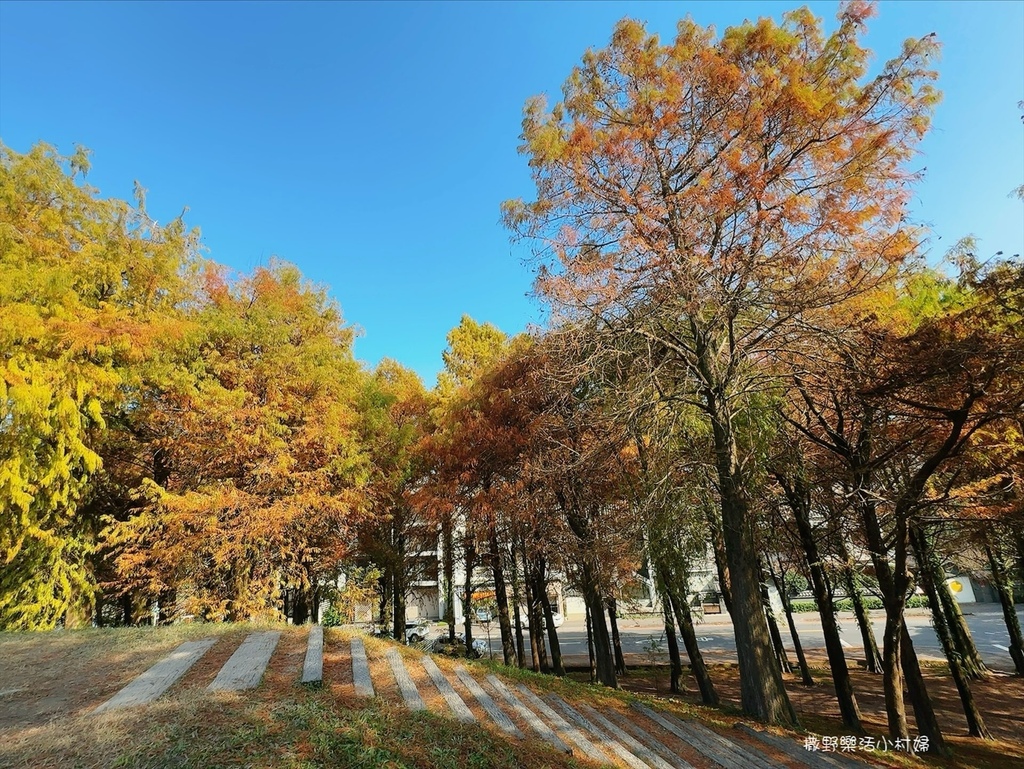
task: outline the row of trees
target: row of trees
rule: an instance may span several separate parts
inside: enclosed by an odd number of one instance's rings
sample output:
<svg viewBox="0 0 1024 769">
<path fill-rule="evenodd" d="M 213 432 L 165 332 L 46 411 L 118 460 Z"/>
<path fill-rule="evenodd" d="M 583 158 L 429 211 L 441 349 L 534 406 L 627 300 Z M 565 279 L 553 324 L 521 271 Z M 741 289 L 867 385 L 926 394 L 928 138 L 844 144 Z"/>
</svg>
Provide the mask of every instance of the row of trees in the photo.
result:
<svg viewBox="0 0 1024 769">
<path fill-rule="evenodd" d="M 615 683 L 602 609 L 620 565 L 668 553 L 654 568 L 673 609 L 689 531 L 713 545 L 723 592 L 734 623 L 744 710 L 765 721 L 794 722 L 777 661 L 784 656 L 774 618 L 765 614 L 762 585 L 779 555 L 809 574 L 822 613 L 837 694 L 848 726 L 860 720 L 830 605 L 838 571 L 858 598 L 851 560 L 865 554 L 886 608 L 880 662 L 891 734 L 908 737 L 904 689 L 909 693 L 919 729 L 941 750 L 941 738 L 903 615 L 918 582 L 928 594 L 973 735 L 987 734 L 968 685 L 984 669 L 944 582 L 935 539 L 970 534 L 991 559 L 1005 595 L 1000 556 L 1013 549 L 992 534 L 1018 527 L 1022 384 L 1021 265 L 997 260 L 981 265 L 965 242 L 956 254 L 960 276 L 955 282 L 927 269 L 919 255 L 923 233 L 907 223 L 906 206 L 915 174 L 906 169 L 938 99 L 929 62 L 937 48 L 932 35 L 911 41 L 873 77 L 867 77 L 869 52 L 858 43 L 873 6 L 848 2 L 831 36 L 806 9 L 726 30 L 721 38 L 685 19 L 667 45 L 628 19 L 617 26 L 608 49 L 589 51 L 564 86 L 563 99 L 548 112 L 542 99 L 527 103 L 522 134 L 538 197 L 504 205 L 508 227 L 535 245 L 538 292 L 552 307 L 552 328 L 522 370 L 541 372 L 533 398 L 520 390 L 531 378 L 517 373 L 505 399 L 515 404 L 534 403 L 523 451 L 507 454 L 512 441 L 500 438 L 505 479 L 551 529 L 590 611 L 599 679 Z M 494 494 L 494 468 L 490 463 L 470 487 Z M 1006 619 L 1019 665 L 1021 636 L 1010 604 Z"/>
<path fill-rule="evenodd" d="M 24 155 L 0 149 L 0 504 L 0 627 L 44 628 L 86 620 L 135 622 L 143 612 L 230 620 L 264 616 L 314 617 L 341 571 L 374 576 L 378 618 L 404 639 L 407 600 L 433 549 L 441 555 L 437 576 L 453 641 L 457 593 L 465 616 L 465 644 L 472 648 L 474 595 L 483 582 L 493 592 L 505 664 L 565 672 L 547 591 L 555 578 L 584 598 L 594 679 L 613 687 L 625 670 L 616 624 L 619 601 L 641 574 L 655 583 L 663 610 L 674 689 L 681 687 L 684 652 L 705 703 L 719 699 L 693 627 L 691 578 L 710 557 L 735 627 L 743 709 L 765 721 L 796 722 L 782 679 L 791 668 L 764 585 L 779 585 L 804 683 L 813 683 L 791 615 L 785 580 L 804 574 L 818 604 L 834 686 L 845 724 L 858 729 L 860 714 L 834 615 L 837 594 L 853 600 L 869 668 L 881 674 L 892 737 L 908 737 L 907 691 L 919 731 L 941 747 L 941 737 L 903 614 L 917 586 L 926 592 L 972 734 L 987 735 L 969 686 L 986 672 L 944 579 L 950 556 L 985 558 L 1000 589 L 1018 672 L 1024 674 L 1024 645 L 1013 609 L 1012 581 L 1024 577 L 1024 515 L 1019 488 L 1024 461 L 1024 270 L 1017 261 L 977 261 L 967 241 L 956 253 L 955 279 L 927 267 L 919 255 L 923 233 L 907 224 L 906 205 L 915 174 L 906 169 L 935 104 L 932 38 L 913 40 L 869 79 L 867 50 L 859 42 L 872 6 L 849 2 L 830 36 L 807 10 L 726 30 L 721 37 L 686 20 L 666 45 L 633 21 L 620 22 L 607 49 L 588 52 L 550 111 L 537 99 L 526 107 L 523 137 L 538 196 L 504 205 L 506 225 L 535 246 L 538 293 L 552 311 L 548 329 L 513 338 L 467 317 L 449 335 L 444 371 L 433 391 L 390 360 L 367 372 L 352 357 L 353 332 L 324 292 L 281 263 L 238 277 L 199 257 L 198 235 L 178 220 L 160 227 L 137 202 L 103 201 L 75 179 L 88 169 L 84 152 L 65 160 L 43 145 Z M 878 648 L 863 598 L 869 582 L 881 597 L 886 614 Z"/>
<path fill-rule="evenodd" d="M 200 257 L 198 235 L 177 220 L 161 227 L 147 214 L 141 189 L 135 205 L 100 198 L 76 179 L 89 169 L 85 152 L 64 159 L 42 144 L 23 156 L 3 147 L 0 165 L 0 263 L 4 277 L 0 293 L 0 553 L 0 627 L 39 629 L 94 620 L 133 623 L 153 610 L 166 620 L 173 615 L 230 620 L 286 612 L 300 622 L 315 612 L 323 591 L 352 551 L 358 526 L 370 515 L 390 513 L 410 459 L 402 454 L 408 413 L 424 395 L 416 376 L 389 361 L 368 373 L 352 357 L 353 332 L 323 289 L 310 285 L 293 266 L 277 262 L 239 277 Z"/>
<path fill-rule="evenodd" d="M 1012 582 L 1024 581 L 1020 484 L 1022 465 L 1024 267 L 998 262 L 981 272 L 966 271 L 958 282 L 909 265 L 898 278 L 800 328 L 780 356 L 762 359 L 748 372 L 758 383 L 735 400 L 736 459 L 746 496 L 751 550 L 745 553 L 757 577 L 757 616 L 766 640 L 764 678 L 778 683 L 785 722 L 796 720 L 782 684 L 782 672 L 799 672 L 803 684 L 814 684 L 793 617 L 786 581 L 799 574 L 811 588 L 820 616 L 833 685 L 845 725 L 859 730 L 861 715 L 836 617 L 838 598 L 850 599 L 862 634 L 867 668 L 881 675 L 893 736 L 908 736 L 907 691 L 919 731 L 941 750 L 942 738 L 903 614 L 916 588 L 924 592 L 973 736 L 989 736 L 970 684 L 988 674 L 947 582 L 945 567 L 989 572 L 1003 599 L 1013 661 L 1021 675 L 1024 643 L 1013 607 Z M 704 702 L 717 704 L 717 693 L 694 630 L 690 576 L 712 560 L 727 609 L 736 616 L 736 579 L 724 533 L 714 428 L 699 401 L 664 395 L 678 375 L 662 351 L 635 336 L 592 324 L 570 324 L 545 334 L 514 339 L 447 406 L 442 450 L 429 438 L 431 472 L 416 494 L 426 508 L 440 511 L 445 573 L 459 560 L 468 573 L 463 600 L 472 598 L 473 565 L 481 562 L 494 589 L 505 664 L 563 671 L 556 629 L 545 616 L 547 580 L 553 576 L 584 597 L 595 679 L 614 687 L 625 670 L 617 640 L 615 603 L 643 573 L 653 576 L 664 612 L 674 691 L 679 690 L 684 653 Z M 791 665 L 765 587 L 776 585 L 799 659 Z M 866 605 L 866 596 L 880 596 L 886 614 L 879 647 Z M 530 608 L 528 650 L 517 609 Z M 462 551 L 451 548 L 451 531 L 462 537 Z M 465 318 L 461 329 L 483 329 Z"/>
</svg>

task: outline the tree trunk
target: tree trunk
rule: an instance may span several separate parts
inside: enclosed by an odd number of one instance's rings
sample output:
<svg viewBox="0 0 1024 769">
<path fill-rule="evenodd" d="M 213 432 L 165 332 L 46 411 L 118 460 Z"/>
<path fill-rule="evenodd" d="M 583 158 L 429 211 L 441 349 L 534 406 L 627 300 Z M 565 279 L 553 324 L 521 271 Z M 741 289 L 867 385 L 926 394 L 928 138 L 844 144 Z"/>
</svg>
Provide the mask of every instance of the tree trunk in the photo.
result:
<svg viewBox="0 0 1024 769">
<path fill-rule="evenodd" d="M 900 529 L 906 523 L 896 520 L 896 529 L 891 536 L 896 550 L 895 566 L 891 565 L 873 501 L 868 492 L 869 487 L 866 476 L 858 477 L 855 488 L 860 491 L 855 502 L 860 513 L 868 545 L 882 594 L 886 613 L 882 654 L 883 683 L 890 736 L 894 739 L 909 739 L 909 734 L 903 690 L 904 676 L 901 660 L 901 642 L 905 604 L 909 586 L 909 576 L 906 565 L 906 533 Z"/>
<path fill-rule="evenodd" d="M 956 648 L 945 616 L 938 617 L 933 615 L 936 630 L 939 635 L 962 706 L 968 726 L 970 735 L 982 739 L 992 739 L 992 735 L 987 728 L 973 696 L 968 677 L 961 663 L 962 658 Z"/>
<path fill-rule="evenodd" d="M 794 483 L 793 487 L 785 484 L 784 489 L 796 522 L 801 544 L 808 562 L 811 586 L 818 608 L 832 678 L 844 726 L 858 731 L 862 730 L 860 711 L 854 692 L 834 608 L 833 598 L 811 524 L 808 490 Z"/>
<path fill-rule="evenodd" d="M 525 652 L 521 612 L 521 607 L 523 599 L 518 562 L 518 555 L 517 550 L 514 545 L 511 551 L 511 575 L 513 610 L 516 645 L 516 654 L 518 667 L 525 668 Z"/>
<path fill-rule="evenodd" d="M 763 610 L 768 626 L 770 638 L 780 672 L 790 674 L 793 669 L 788 657 L 770 598 L 770 593 L 767 585 L 764 581 L 764 570 L 759 568 L 760 588 Z"/>
<path fill-rule="evenodd" d="M 900 659 L 900 645 L 902 617 L 887 613 L 883 634 L 882 665 L 883 683 L 889 733 L 893 739 L 908 739 L 909 733 L 903 691 L 903 675 Z"/>
<path fill-rule="evenodd" d="M 406 603 L 409 574 L 405 532 L 406 516 L 404 508 L 396 511 L 392 526 L 392 539 L 395 558 L 395 565 L 393 579 L 393 637 L 403 644 L 407 644 L 406 631 Z"/>
<path fill-rule="evenodd" d="M 309 619 L 309 605 L 307 592 L 299 587 L 294 590 L 294 597 L 292 603 L 292 620 L 294 625 L 302 625 L 307 623 Z"/>
<path fill-rule="evenodd" d="M 382 634 L 389 632 L 389 625 L 391 625 L 391 616 L 390 609 L 394 591 L 393 584 L 393 574 L 391 568 L 385 568 L 378 582 L 380 594 L 378 617 L 378 624 Z"/>
<path fill-rule="evenodd" d="M 964 673 L 970 678 L 976 680 L 985 680 L 988 670 L 978 651 L 972 635 L 958 603 L 950 591 L 946 583 L 946 574 L 936 558 L 936 563 L 938 568 L 935 576 L 937 580 L 937 591 L 947 623 L 951 631 L 956 648 L 961 656 Z"/>
<path fill-rule="evenodd" d="M 132 626 L 134 622 L 133 602 L 131 594 L 127 592 L 122 595 L 120 600 L 121 612 L 121 624 L 124 626 Z"/>
<path fill-rule="evenodd" d="M 882 671 L 882 657 L 874 633 L 870 616 L 864 604 L 858 578 L 850 561 L 850 557 L 843 542 L 840 554 L 846 564 L 842 570 L 843 579 L 849 597 L 851 601 L 862 639 L 867 670 L 873 673 L 878 673 Z"/>
<path fill-rule="evenodd" d="M 527 578 L 525 582 L 527 599 L 527 610 L 529 621 L 529 631 L 534 672 L 548 673 L 549 669 L 542 625 L 542 614 L 536 594 L 536 583 L 533 577 L 535 566 L 531 560 L 526 563 Z"/>
<path fill-rule="evenodd" d="M 947 590 L 944 581 L 936 583 L 935 578 L 941 575 L 941 569 L 932 569 L 934 561 L 929 550 L 926 535 L 918 526 L 912 526 L 910 531 L 911 541 L 919 566 L 921 582 L 929 599 L 933 621 L 933 626 L 941 644 L 960 698 L 971 736 L 991 740 L 991 735 L 986 728 L 981 714 L 977 709 L 965 670 L 961 663 L 962 657 L 956 645 L 944 607 L 938 594 L 940 590 Z"/>
<path fill-rule="evenodd" d="M 627 671 L 621 644 L 621 640 L 618 628 L 617 620 L 616 599 L 611 595 L 606 602 L 613 645 L 615 669 L 619 675 L 625 675 Z"/>
<path fill-rule="evenodd" d="M 559 491 L 556 494 L 567 523 L 580 544 L 580 557 L 578 563 L 580 574 L 580 585 L 584 599 L 590 610 L 597 680 L 604 685 L 614 688 L 618 688 L 616 673 L 612 654 L 611 641 L 604 614 L 603 588 L 600 577 L 600 571 L 597 561 L 596 538 L 592 529 L 593 511 L 587 512 L 569 499 L 563 492 Z"/>
<path fill-rule="evenodd" d="M 450 514 L 446 514 L 442 520 L 442 564 L 444 583 L 444 591 L 445 609 L 444 620 L 448 627 L 448 639 L 450 645 L 455 643 L 455 610 L 454 606 L 455 600 L 454 567 L 455 556 L 454 549 L 453 522 Z"/>
<path fill-rule="evenodd" d="M 595 568 L 587 556 L 581 566 L 584 599 L 590 609 L 597 682 L 612 688 L 618 688 L 617 679 L 609 630 L 605 618 L 604 601 Z"/>
<path fill-rule="evenodd" d="M 814 684 L 796 626 L 792 610 L 792 604 L 786 589 L 784 577 L 776 579 L 772 575 L 781 599 L 788 626 L 794 645 L 799 667 L 801 672 L 801 683 L 806 686 L 813 686 Z"/>
<path fill-rule="evenodd" d="M 765 722 L 796 725 L 797 717 L 783 684 L 782 676 L 772 657 L 771 642 L 762 606 L 758 570 L 758 552 L 754 528 L 755 521 L 746 498 L 737 457 L 737 444 L 728 403 L 717 390 L 709 389 L 704 392 L 707 411 L 711 418 L 720 495 L 722 527 L 725 546 L 732 605 L 730 611 L 733 621 L 738 660 L 742 709 L 748 715 Z"/>
<path fill-rule="evenodd" d="M 517 665 L 520 669 L 525 667 L 525 650 L 521 612 L 518 602 L 514 607 L 514 623 L 516 647 L 516 657 Z M 514 600 L 518 600 L 518 596 L 515 595 L 518 591 L 514 590 L 514 596 Z"/>
<path fill-rule="evenodd" d="M 464 613 L 464 632 L 467 654 L 471 659 L 473 655 L 472 615 L 473 613 L 472 606 L 473 588 L 472 584 L 476 558 L 476 549 L 472 541 L 467 540 L 465 544 L 465 574 L 463 607 Z"/>
<path fill-rule="evenodd" d="M 868 670 L 875 673 L 882 672 L 882 659 L 869 614 L 864 602 L 858 579 L 852 568 L 847 568 L 844 572 L 845 579 L 864 647 L 866 665 Z"/>
<path fill-rule="evenodd" d="M 901 660 L 906 679 L 907 690 L 913 706 L 919 735 L 929 737 L 929 753 L 947 755 L 948 751 L 932 705 L 914 648 L 905 621 L 901 621 Z"/>
<path fill-rule="evenodd" d="M 1024 675 L 1024 639 L 1014 605 L 1013 587 L 1008 575 L 999 559 L 998 551 L 994 550 L 991 544 L 986 544 L 986 554 L 988 558 L 999 597 L 1010 641 L 1010 655 L 1014 662 L 1017 675 Z"/>
<path fill-rule="evenodd" d="M 590 675 L 590 683 L 597 683 L 596 659 L 595 656 L 592 620 L 589 605 L 585 603 L 585 607 L 586 625 Z"/>
<path fill-rule="evenodd" d="M 559 641 L 550 604 L 547 599 L 546 582 L 542 577 L 537 588 L 544 597 L 542 604 L 542 609 L 547 631 L 548 640 L 551 653 L 551 663 L 554 674 L 560 677 L 564 677 L 566 673 L 561 653 Z"/>
<path fill-rule="evenodd" d="M 1015 552 L 1015 566 L 1017 574 L 1017 580 L 1024 584 L 1024 532 L 1018 532 L 1014 538 Z"/>
<path fill-rule="evenodd" d="M 162 626 L 170 623 L 172 619 L 172 614 L 176 599 L 176 591 L 173 587 L 160 592 L 158 599 L 159 610 L 158 623 Z"/>
<path fill-rule="evenodd" d="M 666 590 L 681 633 L 690 662 L 691 669 L 697 682 L 703 703 L 712 706 L 718 706 L 719 699 L 698 644 L 694 626 L 689 606 L 686 600 L 687 586 L 684 579 L 683 584 L 678 585 L 666 580 Z M 669 575 L 663 573 L 663 580 Z"/>
<path fill-rule="evenodd" d="M 505 582 L 502 553 L 498 542 L 496 526 L 492 523 L 490 530 L 490 552 L 492 572 L 494 583 L 503 655 L 503 661 L 506 666 L 512 666 L 516 658 L 516 653 L 509 614 L 507 587 Z"/>
<path fill-rule="evenodd" d="M 946 584 L 945 572 L 930 540 L 923 528 L 914 524 L 910 529 L 911 543 L 919 566 L 921 582 L 929 598 L 934 622 L 943 625 L 953 652 L 958 658 L 958 665 L 963 675 L 976 680 L 982 680 L 987 670 L 978 652 L 958 604 Z"/>
<path fill-rule="evenodd" d="M 717 513 L 713 508 L 709 508 L 707 515 L 710 537 L 713 549 L 720 593 L 727 612 L 732 615 L 732 598 L 725 546 L 721 523 Z"/>
<path fill-rule="evenodd" d="M 682 665 L 670 599 L 664 590 L 661 597 L 666 640 L 670 662 L 670 691 L 677 694 L 686 691 L 682 685 Z"/>
<path fill-rule="evenodd" d="M 392 636 L 402 644 L 407 644 L 405 628 L 406 622 L 406 593 L 405 580 L 397 578 L 394 581 L 394 591 L 393 604 L 394 608 L 393 625 L 394 631 Z"/>
</svg>

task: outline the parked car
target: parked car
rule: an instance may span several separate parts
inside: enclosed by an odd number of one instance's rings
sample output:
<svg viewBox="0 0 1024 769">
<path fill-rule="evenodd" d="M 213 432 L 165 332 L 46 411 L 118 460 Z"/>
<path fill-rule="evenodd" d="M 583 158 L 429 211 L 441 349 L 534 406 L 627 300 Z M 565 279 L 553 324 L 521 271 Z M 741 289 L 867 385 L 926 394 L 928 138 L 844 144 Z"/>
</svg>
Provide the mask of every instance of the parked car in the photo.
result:
<svg viewBox="0 0 1024 769">
<path fill-rule="evenodd" d="M 406 639 L 408 643 L 413 644 L 419 643 L 427 638 L 430 632 L 429 622 L 406 622 Z"/>
<path fill-rule="evenodd" d="M 409 643 L 418 643 L 427 638 L 430 632 L 430 623 L 425 621 L 410 621 L 405 624 L 406 641 Z M 372 631 L 372 636 L 380 638 L 393 638 L 391 625 L 374 625 Z"/>
<path fill-rule="evenodd" d="M 552 615 L 552 618 L 555 628 L 559 628 L 564 622 L 564 617 L 560 612 L 554 611 Z M 522 607 L 520 611 L 521 622 L 523 628 L 528 628 L 530 622 L 529 613 Z"/>
</svg>

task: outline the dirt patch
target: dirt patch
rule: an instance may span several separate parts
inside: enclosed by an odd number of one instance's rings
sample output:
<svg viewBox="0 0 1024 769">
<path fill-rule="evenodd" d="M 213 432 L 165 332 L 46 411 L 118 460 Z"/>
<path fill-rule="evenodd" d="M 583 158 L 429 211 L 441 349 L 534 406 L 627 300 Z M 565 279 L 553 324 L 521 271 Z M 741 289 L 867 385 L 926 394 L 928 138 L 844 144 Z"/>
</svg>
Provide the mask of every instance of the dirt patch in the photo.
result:
<svg viewBox="0 0 1024 769">
<path fill-rule="evenodd" d="M 292 627 L 284 630 L 276 648 L 270 660 L 261 685 L 282 691 L 298 684 L 301 677 L 301 673 L 305 658 L 308 636 L 308 629 Z"/>
<path fill-rule="evenodd" d="M 0 634 L 0 658 L 5 661 L 0 670 L 0 736 L 23 728 L 43 725 L 58 717 L 90 712 L 183 642 L 215 634 L 208 627 L 181 626 L 165 629 L 155 635 L 151 628 L 93 629 L 72 632 L 59 631 L 43 634 Z"/>
<path fill-rule="evenodd" d="M 335 699 L 339 700 L 342 704 L 348 707 L 358 707 L 359 702 L 355 692 L 351 657 L 350 636 L 342 631 L 329 629 L 325 632 L 323 684 Z"/>
<path fill-rule="evenodd" d="M 377 639 L 365 638 L 364 643 L 369 668 L 376 698 L 380 698 L 390 705 L 404 708 L 404 704 L 390 665 L 386 658 L 386 652 L 390 645 Z"/>
</svg>

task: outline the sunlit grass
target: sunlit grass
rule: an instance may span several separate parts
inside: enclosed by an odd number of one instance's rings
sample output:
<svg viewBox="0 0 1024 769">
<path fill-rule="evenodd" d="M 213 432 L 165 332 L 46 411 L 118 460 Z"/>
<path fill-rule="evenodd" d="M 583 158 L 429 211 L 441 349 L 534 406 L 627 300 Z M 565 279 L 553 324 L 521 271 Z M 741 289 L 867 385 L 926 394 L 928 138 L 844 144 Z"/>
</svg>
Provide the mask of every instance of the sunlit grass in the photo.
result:
<svg viewBox="0 0 1024 769">
<path fill-rule="evenodd" d="M 222 642 L 209 653 L 225 658 L 245 634 L 261 625 L 185 625 L 158 629 L 89 630 L 41 634 L 0 634 L 0 658 L 16 663 L 0 667 L 0 690 L 22 687 L 21 693 L 0 698 L 0 766 L 33 769 L 76 767 L 270 767 L 311 769 L 315 767 L 434 767 L 473 768 L 594 767 L 589 762 L 557 753 L 539 739 L 514 741 L 487 724 L 465 724 L 428 712 L 412 713 L 387 696 L 358 700 L 347 681 L 326 680 L 322 689 L 298 684 L 306 629 L 277 625 L 283 637 L 260 688 L 247 693 L 210 695 L 203 690 L 215 671 L 212 659 L 204 673 L 187 676 L 154 704 L 134 711 L 115 711 L 96 717 L 88 713 L 115 690 L 107 679 L 129 680 L 183 641 L 216 635 Z M 496 660 L 455 660 L 438 656 L 435 662 L 448 673 L 463 663 L 478 680 L 492 672 L 539 692 L 554 692 L 572 704 L 581 702 L 630 714 L 630 703 L 637 701 L 725 731 L 739 721 L 763 729 L 733 708 L 714 709 L 674 699 L 605 688 L 576 680 L 505 667 Z M 953 738 L 954 759 L 926 760 L 890 753 L 871 756 L 879 765 L 894 767 L 940 766 L 955 769 L 1024 765 L 1021 745 Z M 26 709 L 33 696 L 50 696 L 62 686 L 72 691 L 68 707 L 54 717 L 33 719 Z M 803 713 L 802 726 L 810 734 L 843 734 L 833 718 Z M 325 637 L 328 651 L 346 655 L 351 632 L 332 628 Z M 630 669 L 630 680 L 667 675 L 663 667 Z M 367 652 L 378 659 L 392 643 L 367 637 Z M 419 656 L 418 650 L 398 646 L 408 663 Z"/>
</svg>

